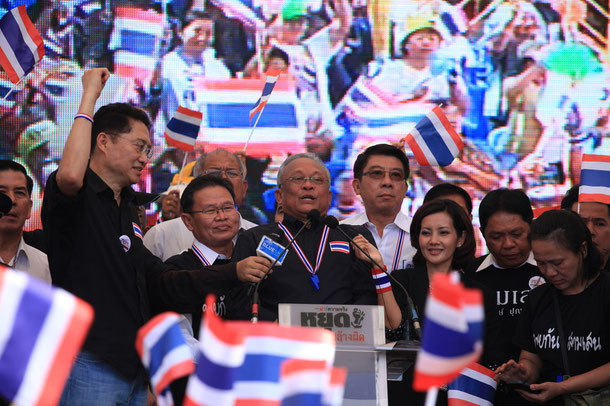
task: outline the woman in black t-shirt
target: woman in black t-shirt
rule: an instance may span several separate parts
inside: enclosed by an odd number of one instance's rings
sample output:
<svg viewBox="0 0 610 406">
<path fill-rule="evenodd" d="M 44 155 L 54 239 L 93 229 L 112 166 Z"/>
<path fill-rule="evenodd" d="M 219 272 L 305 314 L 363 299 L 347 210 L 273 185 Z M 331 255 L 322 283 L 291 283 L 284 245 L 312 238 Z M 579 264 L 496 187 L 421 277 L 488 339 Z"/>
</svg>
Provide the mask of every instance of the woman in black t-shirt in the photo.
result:
<svg viewBox="0 0 610 406">
<path fill-rule="evenodd" d="M 511 360 L 496 370 L 497 378 L 507 382 L 520 382 L 528 384 L 530 391 L 518 391 L 524 398 L 540 403 L 562 404 L 562 395 L 577 393 L 610 385 L 610 276 L 605 272 L 600 274 L 601 259 L 597 250 L 593 244 L 590 232 L 577 214 L 563 210 L 553 210 L 543 214 L 533 222 L 531 229 L 532 250 L 540 270 L 548 283 L 531 291 L 523 310 L 515 340 L 522 350 L 518 362 Z M 565 348 L 567 363 L 562 354 Z"/>
</svg>

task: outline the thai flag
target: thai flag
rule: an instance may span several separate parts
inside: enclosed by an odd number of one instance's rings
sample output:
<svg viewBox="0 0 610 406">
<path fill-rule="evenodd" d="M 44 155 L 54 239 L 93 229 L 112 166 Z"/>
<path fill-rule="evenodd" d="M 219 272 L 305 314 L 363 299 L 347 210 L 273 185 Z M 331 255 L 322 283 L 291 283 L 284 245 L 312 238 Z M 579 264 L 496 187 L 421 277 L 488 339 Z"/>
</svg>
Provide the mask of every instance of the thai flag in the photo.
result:
<svg viewBox="0 0 610 406">
<path fill-rule="evenodd" d="M 174 404 L 170 392 L 166 390 L 171 382 L 179 378 L 191 374 L 194 369 L 194 363 L 189 346 L 187 344 L 179 325 L 179 314 L 167 312 L 156 316 L 139 329 L 136 340 L 136 349 L 142 361 L 143 365 L 147 368 L 154 391 L 157 396 L 161 406 L 169 406 Z"/>
<path fill-rule="evenodd" d="M 134 230 L 134 235 L 142 239 L 143 238 L 143 234 L 139 226 L 134 222 L 132 222 L 133 232 Z"/>
<path fill-rule="evenodd" d="M 421 349 L 417 356 L 413 386 L 416 391 L 425 391 L 434 387 L 439 387 L 452 381 L 465 367 L 478 359 L 482 351 L 482 332 L 477 325 L 480 312 L 473 308 L 478 306 L 482 309 L 482 294 L 478 291 L 464 288 L 462 284 L 456 281 L 455 275 L 436 274 L 433 278 L 432 285 L 426 307 L 426 320 Z M 466 301 L 470 309 L 466 309 Z"/>
<path fill-rule="evenodd" d="M 339 241 L 331 241 L 333 242 L 329 242 L 330 250 L 333 252 L 341 252 L 347 254 L 351 253 L 350 252 L 349 242 Z"/>
<path fill-rule="evenodd" d="M 253 9 L 249 7 L 240 0 L 212 0 L 213 4 L 221 9 L 225 15 L 230 18 L 235 18 L 241 21 L 246 26 L 253 28 L 261 29 L 265 27 L 265 22 L 258 17 Z"/>
<path fill-rule="evenodd" d="M 341 406 L 343 403 L 344 392 L 347 375 L 347 369 L 343 368 L 335 367 L 331 369 L 330 383 L 325 392 L 323 396 L 323 404 L 327 406 Z"/>
<path fill-rule="evenodd" d="M 195 146 L 202 119 L 202 113 L 198 111 L 195 111 L 179 106 L 174 115 L 168 123 L 165 130 L 165 138 L 167 143 L 185 151 L 193 151 Z"/>
<path fill-rule="evenodd" d="M 313 328 L 281 326 L 274 323 L 260 322 L 256 324 L 244 323 L 241 329 L 246 335 L 246 356 L 243 364 L 238 371 L 236 385 L 237 400 L 235 406 L 244 406 L 256 404 L 278 404 L 281 399 L 280 368 L 283 361 L 290 359 L 309 361 L 323 361 L 330 367 L 334 363 L 335 343 L 334 333 L 324 329 Z"/>
<path fill-rule="evenodd" d="M 225 322 L 217 316 L 213 310 L 215 303 L 214 295 L 208 295 L 206 302 L 207 308 L 200 332 L 200 354 L 195 372 L 189 379 L 183 406 L 227 406 L 235 404 L 236 393 L 234 386 L 237 375 L 237 371 L 243 364 L 246 350 L 243 333 L 238 327 L 246 323 L 232 322 Z"/>
<path fill-rule="evenodd" d="M 261 96 L 256 103 L 254 107 L 249 111 L 249 116 L 250 121 L 254 115 L 259 112 L 263 110 L 272 92 L 276 82 L 278 79 L 281 72 L 280 70 L 270 70 L 266 72 L 266 82 L 262 92 Z"/>
<path fill-rule="evenodd" d="M 446 166 L 452 163 L 455 157 L 459 154 L 463 147 L 463 141 L 457 133 L 444 114 L 439 106 L 435 106 L 411 131 L 405 138 L 406 143 L 409 145 L 418 163 L 424 166 Z"/>
<path fill-rule="evenodd" d="M 17 83 L 34 68 L 35 64 L 39 62 L 44 56 L 44 44 L 42 38 L 27 15 L 26 7 L 23 4 L 6 13 L 0 20 L 0 64 L 7 73 L 12 83 Z"/>
<path fill-rule="evenodd" d="M 93 319 L 93 310 L 90 305 L 65 291 L 48 285 L 23 273 L 0 266 L 0 394 L 13 403 L 22 406 L 49 404 L 57 404 L 76 355 L 80 349 Z"/>
<path fill-rule="evenodd" d="M 610 156 L 604 155 L 596 155 L 584 154 L 582 161 L 578 202 L 594 202 L 610 204 Z"/>
<path fill-rule="evenodd" d="M 291 359 L 283 362 L 281 366 L 281 381 L 282 395 L 281 406 L 322 406 L 325 393 L 330 384 L 330 369 L 326 362 L 322 361 L 308 361 Z"/>
<path fill-rule="evenodd" d="M 494 379 L 494 372 L 480 364 L 474 363 L 462 371 L 458 378 L 449 384 L 448 397 L 448 406 L 493 406 L 497 383 Z"/>
</svg>

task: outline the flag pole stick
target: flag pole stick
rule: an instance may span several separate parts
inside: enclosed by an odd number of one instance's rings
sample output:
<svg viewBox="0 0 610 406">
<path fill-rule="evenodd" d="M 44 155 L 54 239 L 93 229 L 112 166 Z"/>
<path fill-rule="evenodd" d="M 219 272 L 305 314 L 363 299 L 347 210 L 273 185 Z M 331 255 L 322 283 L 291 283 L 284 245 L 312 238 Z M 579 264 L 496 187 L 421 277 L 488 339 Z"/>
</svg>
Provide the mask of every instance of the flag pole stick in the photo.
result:
<svg viewBox="0 0 610 406">
<path fill-rule="evenodd" d="M 435 387 L 428 389 L 426 399 L 425 406 L 435 406 L 437 398 L 438 392 L 438 388 L 436 387 Z"/>
<path fill-rule="evenodd" d="M 245 152 L 248 145 L 250 141 L 254 131 L 257 126 L 259 120 L 262 115 L 263 112 L 266 105 L 265 104 L 259 113 L 254 125 L 248 138 L 244 146 L 243 151 Z"/>
<path fill-rule="evenodd" d="M 1 101 L 5 101 L 8 96 L 12 93 L 14 89 L 20 85 L 23 80 L 27 75 L 22 76 L 19 81 L 11 87 L 11 88 L 1 100 Z"/>
<path fill-rule="evenodd" d="M 179 176 L 177 185 L 180 185 L 181 183 L 183 171 L 186 161 L 188 155 L 188 151 L 185 151 L 185 152 L 181 168 L 179 172 Z"/>
</svg>

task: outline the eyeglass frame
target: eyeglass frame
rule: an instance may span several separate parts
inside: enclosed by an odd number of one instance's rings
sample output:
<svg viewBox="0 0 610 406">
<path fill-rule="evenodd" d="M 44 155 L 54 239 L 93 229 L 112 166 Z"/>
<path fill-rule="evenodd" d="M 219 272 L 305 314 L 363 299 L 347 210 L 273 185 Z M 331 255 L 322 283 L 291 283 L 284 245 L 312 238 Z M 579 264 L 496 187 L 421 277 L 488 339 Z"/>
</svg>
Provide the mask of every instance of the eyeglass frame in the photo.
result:
<svg viewBox="0 0 610 406">
<path fill-rule="evenodd" d="M 321 186 L 328 182 L 329 182 L 329 180 L 322 176 L 316 175 L 309 177 L 304 177 L 304 176 L 300 179 L 298 179 L 302 177 L 299 175 L 295 176 L 293 176 L 288 178 L 282 183 L 277 186 L 281 188 L 282 185 L 287 182 L 292 182 L 300 186 L 300 185 L 304 185 L 306 181 L 308 181 L 315 186 Z M 316 183 L 313 179 L 314 178 L 318 178 L 320 179 L 320 183 Z"/>
<path fill-rule="evenodd" d="M 208 169 L 201 172 L 202 175 L 208 175 L 222 177 L 222 173 L 224 172 L 227 178 L 233 179 L 238 177 L 243 179 L 243 173 L 241 170 L 231 169 Z M 238 174 L 234 177 L 229 175 L 228 171 L 234 171 Z M 210 173 L 213 172 L 215 173 Z"/>
<path fill-rule="evenodd" d="M 143 142 L 142 140 L 136 140 L 130 139 L 115 133 L 106 133 L 108 134 L 115 137 L 123 139 L 129 142 L 133 146 L 140 155 L 144 154 L 149 160 L 151 159 L 153 155 L 152 146 Z M 140 142 L 144 143 L 139 146 L 135 143 L 139 143 Z"/>
<path fill-rule="evenodd" d="M 381 180 L 385 178 L 386 174 L 388 174 L 390 178 L 391 181 L 398 182 L 403 182 L 407 183 L 408 179 L 406 175 L 397 170 L 394 170 L 394 173 L 400 173 L 402 177 L 401 179 L 392 179 L 392 172 L 393 170 L 382 168 L 378 168 L 380 169 L 372 169 L 368 171 L 362 173 L 362 176 L 368 176 L 372 178 L 370 179 L 377 180 Z M 378 171 L 383 172 L 383 174 L 381 178 L 376 179 L 370 174 L 374 171 Z"/>
<path fill-rule="evenodd" d="M 237 211 L 238 209 L 237 205 L 234 205 L 230 206 L 228 205 L 224 207 L 208 207 L 210 208 L 204 210 L 188 211 L 184 211 L 184 213 L 189 214 L 195 214 L 200 213 L 209 218 L 213 218 L 217 217 L 220 213 L 221 212 L 226 215 L 230 214 L 234 211 Z M 214 210 L 215 212 L 213 215 L 210 210 Z M 228 212 L 226 211 L 229 210 Z M 207 211 L 208 213 L 205 212 Z"/>
</svg>

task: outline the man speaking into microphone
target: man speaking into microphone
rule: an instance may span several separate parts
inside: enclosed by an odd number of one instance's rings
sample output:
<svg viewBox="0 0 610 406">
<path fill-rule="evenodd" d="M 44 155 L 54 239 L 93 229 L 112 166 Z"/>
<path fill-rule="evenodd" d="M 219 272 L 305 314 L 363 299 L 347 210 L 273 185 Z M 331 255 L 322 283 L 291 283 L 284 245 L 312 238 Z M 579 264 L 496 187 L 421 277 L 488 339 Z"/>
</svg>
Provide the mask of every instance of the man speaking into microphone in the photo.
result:
<svg viewBox="0 0 610 406">
<path fill-rule="evenodd" d="M 278 303 L 364 304 L 377 304 L 375 288 L 368 265 L 355 257 L 353 250 L 348 241 L 339 231 L 330 229 L 316 218 L 316 211 L 320 214 L 325 215 L 331 203 L 330 178 L 328 170 L 320 159 L 309 153 L 291 155 L 281 165 L 278 174 L 277 202 L 283 207 L 284 217 L 283 222 L 259 226 L 246 231 L 239 237 L 231 260 L 237 261 L 255 254 L 261 239 L 276 232 L 282 237 L 280 243 L 286 247 L 292 238 L 296 236 L 280 266 L 276 265 L 270 275 L 261 282 L 259 289 L 260 304 L 259 319 L 272 321 L 277 319 Z M 352 235 L 361 234 L 374 244 L 372 236 L 366 228 L 358 226 L 345 226 L 343 230 Z M 250 319 L 250 309 L 243 310 L 243 318 Z M 238 292 L 245 295 L 248 289 L 245 287 Z M 301 234 L 295 236 L 304 225 Z"/>
</svg>

